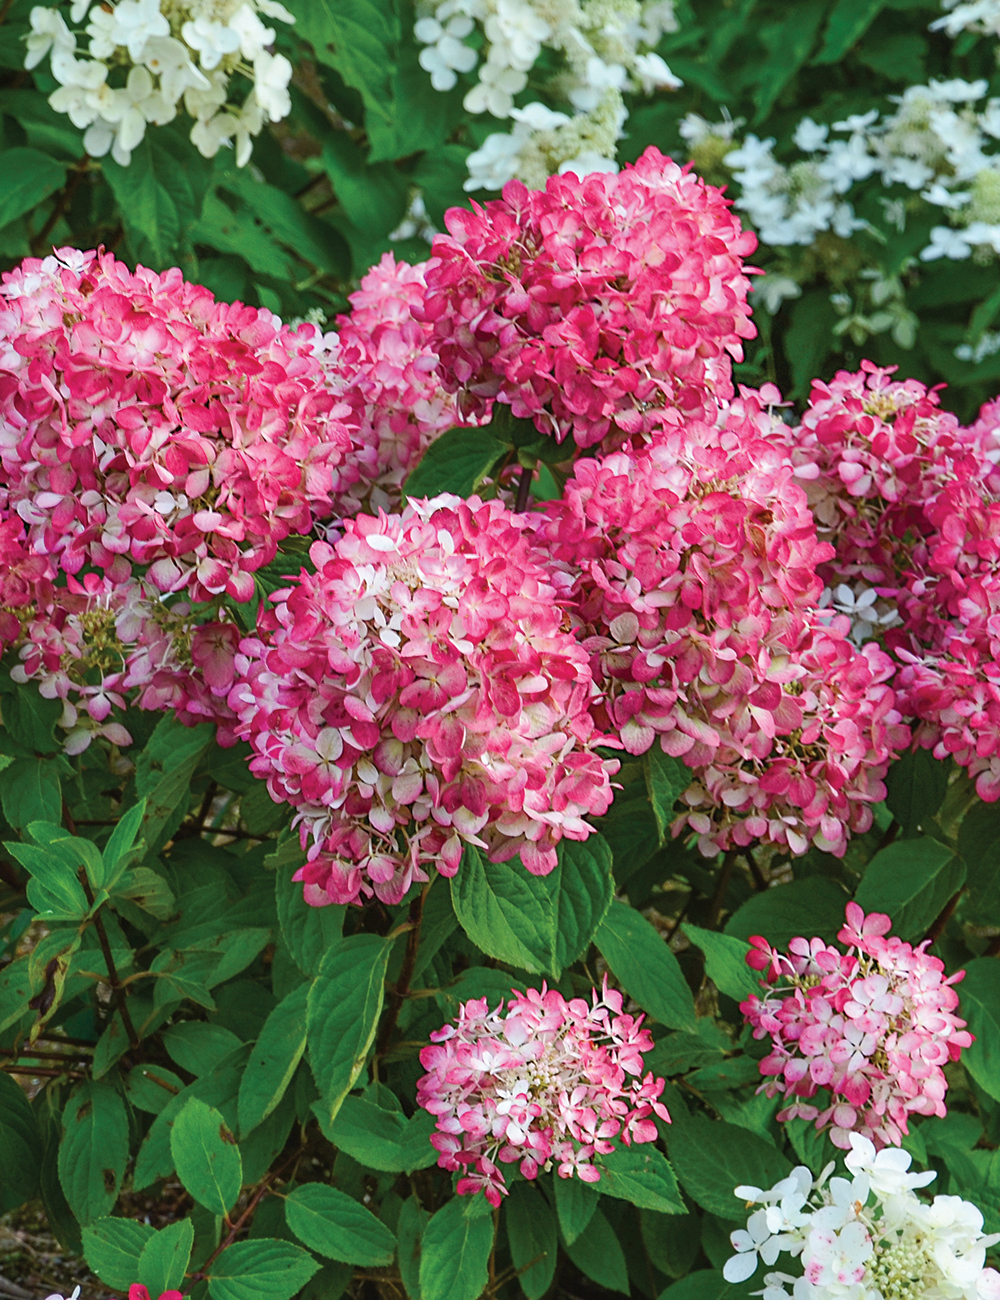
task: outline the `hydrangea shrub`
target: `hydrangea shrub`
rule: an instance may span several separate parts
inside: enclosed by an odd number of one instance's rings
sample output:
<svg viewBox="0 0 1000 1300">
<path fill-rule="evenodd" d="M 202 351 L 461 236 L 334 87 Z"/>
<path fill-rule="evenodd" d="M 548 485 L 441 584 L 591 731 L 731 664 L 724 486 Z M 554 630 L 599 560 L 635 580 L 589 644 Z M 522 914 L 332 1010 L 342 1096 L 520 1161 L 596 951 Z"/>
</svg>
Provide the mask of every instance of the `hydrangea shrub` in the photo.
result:
<svg viewBox="0 0 1000 1300">
<path fill-rule="evenodd" d="M 952 412 L 935 370 L 897 372 L 880 352 L 816 366 L 818 331 L 802 331 L 793 406 L 775 380 L 786 377 L 766 294 L 767 232 L 712 184 L 705 152 L 686 170 L 663 121 L 633 166 L 583 146 L 591 126 L 624 95 L 639 144 L 702 76 L 707 95 L 723 94 L 686 48 L 709 38 L 685 5 L 466 1 L 412 10 L 354 0 L 349 6 L 67 6 L 67 32 L 89 23 L 102 122 L 75 122 L 47 77 L 96 77 L 51 19 L 14 0 L 0 32 L 14 32 L 26 133 L 7 135 L 9 261 L 0 293 L 0 1212 L 38 1202 L 67 1254 L 82 1256 L 84 1300 L 542 1300 L 542 1296 L 618 1294 L 714 1300 L 996 1300 L 1000 1144 L 1000 709 L 996 646 L 998 425 L 995 390 L 978 414 Z M 124 115 L 162 41 L 234 97 L 297 72 L 276 133 L 245 131 L 246 100 L 219 99 L 191 145 L 173 120 Z M 855 15 L 845 77 L 865 52 L 858 5 L 803 5 L 758 39 L 780 51 L 785 82 L 756 65 L 761 120 Z M 816 111 L 802 142 L 833 166 L 860 168 L 882 136 L 844 103 L 847 153 Z M 444 211 L 499 145 L 486 118 L 512 119 L 519 160 L 501 193 Z M 987 8 L 951 5 L 971 61 Z M 727 14 L 712 38 L 719 67 L 750 9 Z"/>
</svg>

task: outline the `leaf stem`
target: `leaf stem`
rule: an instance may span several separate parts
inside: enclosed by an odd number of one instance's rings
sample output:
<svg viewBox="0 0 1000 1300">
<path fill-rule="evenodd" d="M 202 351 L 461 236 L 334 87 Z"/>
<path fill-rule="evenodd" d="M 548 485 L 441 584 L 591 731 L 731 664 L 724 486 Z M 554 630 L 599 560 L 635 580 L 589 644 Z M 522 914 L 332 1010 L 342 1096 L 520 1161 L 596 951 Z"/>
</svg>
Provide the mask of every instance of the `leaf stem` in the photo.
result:
<svg viewBox="0 0 1000 1300">
<path fill-rule="evenodd" d="M 118 1009 L 132 1049 L 136 1051 L 141 1050 L 141 1041 L 136 1031 L 127 1006 L 127 990 L 119 978 L 100 908 L 92 917 L 107 969 L 109 983 L 112 990 L 113 1010 Z M 95 899 L 85 868 L 80 867 L 78 877 L 83 888 L 89 906 L 93 907 Z M 70 825 L 71 833 L 76 826 Z"/>
<path fill-rule="evenodd" d="M 531 485 L 534 475 L 534 468 L 525 466 L 521 470 L 521 474 L 518 486 L 516 500 L 514 509 L 516 513 L 522 513 L 527 509 L 530 496 Z"/>
<path fill-rule="evenodd" d="M 397 1022 L 399 1013 L 407 994 L 414 970 L 419 943 L 424 903 L 434 879 L 433 875 L 410 905 L 409 914 L 410 927 L 404 958 L 398 979 L 393 988 L 389 1007 L 379 1031 L 375 1054 L 377 1059 L 385 1054 Z"/>
</svg>

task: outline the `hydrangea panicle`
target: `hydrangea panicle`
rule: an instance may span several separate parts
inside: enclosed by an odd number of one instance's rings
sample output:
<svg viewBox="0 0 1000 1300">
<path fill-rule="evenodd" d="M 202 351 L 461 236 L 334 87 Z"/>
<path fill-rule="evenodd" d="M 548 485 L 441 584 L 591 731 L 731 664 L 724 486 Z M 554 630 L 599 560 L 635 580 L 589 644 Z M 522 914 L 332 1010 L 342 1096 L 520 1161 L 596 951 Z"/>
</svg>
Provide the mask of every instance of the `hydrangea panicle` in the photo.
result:
<svg viewBox="0 0 1000 1300">
<path fill-rule="evenodd" d="M 741 260 L 755 248 L 755 236 L 742 230 L 721 193 L 651 148 L 618 175 L 595 174 L 581 180 L 572 174 L 549 178 L 544 191 L 531 191 L 515 180 L 504 187 L 503 198 L 445 214 L 450 235 L 436 237 L 426 274 L 428 290 L 423 313 L 433 325 L 433 345 L 440 355 L 446 384 L 461 395 L 463 410 L 482 416 L 494 400 L 510 405 L 516 417 L 533 419 L 540 432 L 589 448 L 609 438 L 640 437 L 704 411 L 711 395 L 732 396 L 731 359 L 742 359 L 742 340 L 755 334 L 746 301 L 749 284 Z"/>
<path fill-rule="evenodd" d="M 915 947 L 889 934 L 891 918 L 875 913 L 867 915 L 853 902 L 846 905 L 846 923 L 837 936 L 847 952 L 817 939 L 793 938 L 786 953 L 777 952 L 763 937 L 753 936 L 747 963 L 765 974 L 765 992 L 740 1004 L 756 1039 L 771 1038 L 771 1051 L 759 1064 L 765 1080 L 758 1090 L 772 1096 L 784 1094 L 787 1103 L 778 1120 L 798 1118 L 814 1121 L 817 1130 L 829 1130 L 833 1144 L 847 1150 L 860 1132 L 878 1147 L 901 1144 L 911 1115 L 946 1115 L 947 1081 L 942 1068 L 974 1040 L 956 1013 L 959 1000 L 954 988 L 965 972 L 945 977 L 943 963 L 927 951 L 929 940 Z"/>
<path fill-rule="evenodd" d="M 243 642 L 230 705 L 239 717 L 239 735 L 254 747 L 251 771 L 267 780 L 273 798 L 293 803 L 309 860 L 299 873 L 308 903 L 321 905 L 375 895 L 398 903 L 414 880 L 426 880 L 429 866 L 454 876 L 465 845 L 477 846 L 498 862 L 519 854 L 527 870 L 543 875 L 554 869 L 560 839 L 585 840 L 593 831 L 586 818 L 603 814 L 611 803 L 610 777 L 619 765 L 593 751 L 609 740 L 597 733 L 589 711 L 593 686 L 586 653 L 563 627 L 552 584 L 523 516 L 513 514 L 500 502 L 443 495 L 428 501 L 410 501 L 400 515 L 356 516 L 335 544 L 316 543 L 310 552 L 317 573 L 303 573 L 261 617 L 258 636 Z"/>
<path fill-rule="evenodd" d="M 746 1227 L 730 1234 L 735 1253 L 722 1270 L 729 1284 L 743 1283 L 754 1274 L 759 1260 L 770 1268 L 782 1254 L 800 1262 L 798 1273 L 774 1272 L 764 1275 L 763 1300 L 999 1300 L 1000 1272 L 985 1265 L 986 1250 L 1000 1240 L 1000 1233 L 983 1235 L 984 1218 L 978 1207 L 956 1195 L 936 1195 L 931 1203 L 916 1194 L 936 1177 L 936 1172 L 910 1173 L 911 1154 L 901 1150 L 879 1150 L 864 1136 L 851 1132 L 845 1163 L 849 1177 L 831 1176 L 835 1167 L 830 1163 L 816 1180 L 804 1165 L 768 1190 L 740 1185 L 734 1192 L 739 1198 L 759 1207 L 750 1216 Z"/>
<path fill-rule="evenodd" d="M 494 1207 L 508 1191 L 500 1165 L 517 1163 L 524 1178 L 554 1167 L 560 1177 L 598 1183 L 602 1173 L 596 1157 L 613 1153 L 616 1138 L 627 1145 L 653 1141 L 658 1137 L 653 1115 L 669 1122 L 669 1113 L 659 1100 L 665 1081 L 642 1071 L 643 1054 L 654 1047 L 649 1031 L 641 1028 L 642 1018 L 623 1014 L 621 993 L 608 988 L 606 978 L 601 993 L 594 989 L 590 1004 L 581 997 L 568 1001 L 555 989 L 515 991 L 503 1015 L 503 1003 L 491 1011 L 486 998 L 468 1001 L 460 1007 L 457 1021 L 431 1034 L 432 1045 L 421 1049 L 420 1061 L 428 1072 L 417 1082 L 417 1100 L 436 1120 L 437 1132 L 430 1137 L 442 1168 L 463 1173 L 456 1188 L 460 1195 L 482 1191 Z"/>
</svg>

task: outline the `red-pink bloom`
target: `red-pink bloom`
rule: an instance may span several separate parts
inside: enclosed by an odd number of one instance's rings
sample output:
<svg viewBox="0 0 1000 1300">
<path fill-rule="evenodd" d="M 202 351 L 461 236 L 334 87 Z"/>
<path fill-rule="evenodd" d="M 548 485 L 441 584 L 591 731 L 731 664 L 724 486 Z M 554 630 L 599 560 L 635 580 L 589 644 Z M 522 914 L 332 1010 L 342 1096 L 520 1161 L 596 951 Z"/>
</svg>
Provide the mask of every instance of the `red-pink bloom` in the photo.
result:
<svg viewBox="0 0 1000 1300">
<path fill-rule="evenodd" d="M 148 580 L 162 593 L 184 590 L 197 601 L 225 596 L 244 602 L 254 596 L 253 571 L 274 558 L 278 543 L 290 534 L 309 532 L 315 514 L 330 512 L 334 462 L 350 445 L 308 333 L 295 334 L 266 310 L 218 303 L 206 289 L 187 283 L 176 268 L 159 275 L 140 267 L 134 273 L 109 254 L 65 249 L 43 260 L 29 259 L 3 278 L 0 307 L 0 474 L 10 507 L 27 523 L 30 550 L 55 557 L 66 574 L 94 565 L 116 584 L 129 579 L 133 563 L 148 567 Z"/>
<path fill-rule="evenodd" d="M 243 641 L 229 703 L 239 718 L 238 734 L 253 745 L 252 772 L 266 778 L 273 798 L 293 803 L 309 860 L 299 873 L 308 903 L 354 902 L 362 894 L 396 903 L 434 865 L 447 876 L 457 872 L 464 844 L 480 846 L 496 862 L 519 855 L 526 869 L 542 875 L 554 868 L 560 838 L 584 840 L 593 832 L 585 818 L 607 811 L 616 764 L 593 751 L 608 739 L 597 734 L 589 710 L 594 687 L 586 653 L 563 627 L 549 575 L 533 547 L 525 516 L 513 515 L 501 502 L 443 496 L 427 502 L 411 501 L 401 515 L 357 516 L 333 546 L 317 542 L 310 553 L 318 572 L 300 576 L 261 617 L 258 637 Z"/>
<path fill-rule="evenodd" d="M 460 394 L 464 412 L 483 416 L 494 400 L 511 406 L 514 416 L 533 419 L 539 431 L 584 447 L 649 434 L 705 411 L 712 397 L 732 397 L 731 359 L 742 360 L 742 340 L 755 334 L 746 300 L 749 285 L 741 260 L 757 246 L 754 234 L 742 230 L 721 192 L 651 148 L 619 175 L 550 176 L 544 191 L 532 191 L 516 180 L 505 185 L 502 199 L 446 213 L 449 235 L 436 237 L 428 267 L 424 318 L 434 324 L 433 345 L 441 358 L 444 385 Z"/>
<path fill-rule="evenodd" d="M 501 1165 L 518 1162 L 522 1175 L 530 1179 L 553 1167 L 563 1179 L 576 1175 L 586 1182 L 599 1182 L 602 1170 L 594 1158 L 614 1152 L 616 1137 L 627 1145 L 656 1140 L 655 1114 L 669 1123 L 669 1113 L 659 1100 L 665 1081 L 642 1071 L 642 1055 L 654 1046 L 649 1032 L 641 1027 L 642 1020 L 622 1013 L 622 996 L 605 982 L 601 994 L 594 990 L 590 1004 L 579 998 L 566 1001 L 557 990 L 515 992 L 502 1015 L 502 1003 L 492 1012 L 485 998 L 462 1004 L 457 1020 L 430 1035 L 433 1045 L 422 1049 L 419 1059 L 428 1072 L 417 1083 L 417 1102 L 436 1118 L 437 1131 L 430 1139 L 442 1168 L 463 1172 L 457 1187 L 459 1195 L 483 1190 L 491 1205 L 499 1205 L 507 1190 Z"/>
<path fill-rule="evenodd" d="M 892 921 L 883 914 L 866 915 L 853 901 L 846 908 L 847 923 L 837 935 L 847 953 L 818 939 L 792 939 L 787 955 L 774 950 L 761 936 L 752 937 L 747 962 L 754 970 L 767 970 L 765 992 L 740 1004 L 757 1040 L 770 1036 L 772 1050 L 759 1064 L 765 1080 L 759 1090 L 770 1096 L 783 1095 L 788 1103 L 777 1119 L 801 1118 L 814 1121 L 817 1130 L 829 1129 L 833 1144 L 849 1150 L 851 1132 L 863 1133 L 878 1147 L 901 1143 L 911 1114 L 945 1116 L 947 1081 L 942 1068 L 974 1040 L 955 1013 L 959 1000 L 953 986 L 965 973 L 944 977 L 944 963 L 927 952 L 928 940 L 916 947 L 888 934 Z"/>
<path fill-rule="evenodd" d="M 891 758 L 908 740 L 888 684 L 894 663 L 874 645 L 859 651 L 847 639 L 848 621 L 816 613 L 821 587 L 816 568 L 831 557 L 832 547 L 818 541 L 807 502 L 780 450 L 761 437 L 763 408 L 749 393 L 709 426 L 690 419 L 682 433 L 641 449 L 578 461 L 563 498 L 546 506 L 539 533 L 561 575 L 562 600 L 590 657 L 601 695 L 595 713 L 599 726 L 619 736 L 629 753 L 642 753 L 654 743 L 692 769 L 692 783 L 681 797 L 687 808 L 673 830 L 694 829 L 706 854 L 759 839 L 803 854 L 810 844 L 843 855 L 848 834 L 869 828 L 872 804 L 885 797 L 882 779 Z"/>
<path fill-rule="evenodd" d="M 399 508 L 401 485 L 434 437 L 461 422 L 456 397 L 444 390 L 440 361 L 431 344 L 432 326 L 418 318 L 426 295 L 423 264 L 412 266 L 387 254 L 361 278 L 360 288 L 350 296 L 351 314 L 338 317 L 336 331 L 315 338 L 314 344 L 331 392 L 338 398 L 336 413 L 351 443 L 340 455 L 333 468 L 332 511 L 336 517 L 351 517 L 364 507 L 370 512 Z"/>
</svg>

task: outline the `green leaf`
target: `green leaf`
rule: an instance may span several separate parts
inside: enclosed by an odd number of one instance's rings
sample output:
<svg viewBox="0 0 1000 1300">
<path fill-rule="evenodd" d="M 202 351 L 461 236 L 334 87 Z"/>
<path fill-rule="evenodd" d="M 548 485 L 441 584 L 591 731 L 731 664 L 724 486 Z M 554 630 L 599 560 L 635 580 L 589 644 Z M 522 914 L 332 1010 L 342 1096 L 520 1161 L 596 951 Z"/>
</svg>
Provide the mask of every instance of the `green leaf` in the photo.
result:
<svg viewBox="0 0 1000 1300">
<path fill-rule="evenodd" d="M 494 864 L 485 860 L 475 847 L 466 847 L 461 869 L 451 882 L 452 903 L 459 921 L 471 939 L 488 955 L 536 973 L 547 973 L 556 977 L 586 949 L 612 902 L 611 849 L 598 834 L 581 843 L 564 840 L 559 844 L 557 867 L 547 876 L 533 876 L 517 862 Z"/>
<path fill-rule="evenodd" d="M 303 984 L 288 994 L 270 1014 L 256 1043 L 239 1091 L 239 1122 L 241 1135 L 248 1133 L 265 1119 L 277 1106 L 284 1094 L 304 1053 L 306 1045 L 306 1002 L 309 985 Z"/>
<path fill-rule="evenodd" d="M 3 700 L 3 728 L 12 742 L 24 752 L 31 754 L 54 754 L 62 749 L 63 739 L 56 740 L 54 732 L 62 713 L 62 703 L 57 699 L 47 699 L 30 687 L 16 689 Z M 11 683 L 6 689 L 11 689 Z"/>
<path fill-rule="evenodd" d="M 259 224 L 249 206 L 241 199 L 233 199 L 234 206 L 230 206 L 214 191 L 206 196 L 200 218 L 191 231 L 191 239 L 195 242 L 241 258 L 256 272 L 280 281 L 288 282 L 296 279 L 296 264 L 291 254 L 284 249 Z"/>
<path fill-rule="evenodd" d="M 83 889 L 77 877 L 78 864 L 54 850 L 52 845 L 41 846 L 28 844 L 6 843 L 5 848 L 31 875 L 27 890 L 28 902 L 47 921 L 78 921 L 88 915 L 90 907 Z M 47 823 L 31 823 L 37 827 Z"/>
<path fill-rule="evenodd" d="M 822 289 L 806 293 L 792 305 L 789 318 L 787 358 L 794 384 L 793 395 L 803 399 L 807 397 L 813 376 L 824 372 L 823 363 L 835 345 L 832 330 L 838 318 L 829 300 L 829 290 Z"/>
<path fill-rule="evenodd" d="M 135 258 L 156 271 L 164 270 L 176 257 L 181 240 L 182 229 L 177 200 L 182 197 L 185 183 L 178 175 L 177 163 L 170 152 L 157 146 L 150 132 L 133 151 L 129 165 L 122 167 L 110 155 L 101 160 L 104 175 L 115 197 L 129 244 Z"/>
<path fill-rule="evenodd" d="M 296 33 L 311 43 L 319 60 L 335 69 L 348 85 L 361 92 L 367 114 L 391 124 L 392 119 L 391 76 L 399 34 L 398 21 L 394 7 L 376 0 L 293 0 L 292 11 L 296 18 Z"/>
<path fill-rule="evenodd" d="M 64 1135 L 58 1154 L 59 1178 L 69 1206 L 80 1223 L 85 1226 L 109 1214 L 117 1198 L 128 1155 L 128 1124 L 124 1105 L 117 1091 L 107 1083 L 83 1081 L 70 1099 L 63 1114 Z"/>
<path fill-rule="evenodd" d="M 778 885 L 754 895 L 734 913 L 725 926 L 725 934 L 747 941 L 753 935 L 763 935 L 776 947 L 785 948 L 791 939 L 799 936 L 823 938 L 829 942 L 834 940 L 845 919 L 845 907 L 850 898 L 837 882 L 826 877 L 813 876 Z"/>
<path fill-rule="evenodd" d="M 358 934 L 344 940 L 326 954 L 316 977 L 309 987 L 307 1002 L 307 1037 L 311 1068 L 320 1091 L 328 1123 L 332 1123 L 341 1105 L 364 1067 L 373 1044 L 383 1002 L 386 971 L 392 943 L 370 934 Z"/>
<path fill-rule="evenodd" d="M 166 921 L 174 914 L 175 897 L 165 879 L 154 869 L 143 866 L 126 870 L 119 878 L 115 886 L 110 892 L 112 900 L 120 900 L 132 904 L 157 920 Z"/>
<path fill-rule="evenodd" d="M 329 1140 L 365 1167 L 391 1173 L 403 1172 L 408 1166 L 403 1146 L 409 1123 L 401 1112 L 387 1110 L 361 1097 L 347 1096 L 329 1130 Z"/>
<path fill-rule="evenodd" d="M 966 814 L 959 829 L 958 848 L 967 866 L 967 883 L 973 903 L 985 909 L 992 909 L 1000 895 L 1000 805 L 977 802 Z"/>
<path fill-rule="evenodd" d="M 936 760 L 928 749 L 918 749 L 904 754 L 889 767 L 885 780 L 887 790 L 886 805 L 900 823 L 906 836 L 915 836 L 931 820 L 940 808 L 946 795 L 951 767 L 950 761 Z"/>
<path fill-rule="evenodd" d="M 737 1125 L 710 1120 L 704 1116 L 672 1114 L 674 1122 L 669 1132 L 668 1145 L 674 1169 L 686 1191 L 703 1208 L 725 1219 L 746 1221 L 745 1203 L 735 1194 L 735 1187 L 745 1184 L 765 1188 L 771 1187 L 790 1172 L 791 1166 L 770 1142 Z"/>
<path fill-rule="evenodd" d="M 183 1021 L 163 1031 L 163 1042 L 168 1053 L 178 1066 L 196 1076 L 206 1075 L 221 1061 L 241 1045 L 239 1038 L 231 1031 L 219 1025 L 196 1021 Z"/>
<path fill-rule="evenodd" d="M 640 1226 L 642 1241 L 653 1265 L 668 1277 L 679 1278 L 688 1273 L 698 1253 L 699 1247 L 699 1219 L 697 1215 L 686 1212 L 679 1214 L 667 1215 L 643 1209 L 640 1214 Z"/>
<path fill-rule="evenodd" d="M 139 1260 L 145 1246 L 156 1236 L 154 1228 L 138 1220 L 112 1217 L 99 1219 L 82 1231 L 84 1254 L 90 1267 L 107 1286 L 117 1291 L 126 1291 L 138 1278 Z"/>
<path fill-rule="evenodd" d="M 602 1175 L 598 1187 L 602 1193 L 627 1201 L 642 1209 L 654 1210 L 666 1214 L 683 1214 L 686 1210 L 677 1185 L 677 1181 L 666 1157 L 651 1143 L 627 1145 L 619 1145 L 614 1153 L 603 1158 Z"/>
<path fill-rule="evenodd" d="M 421 1300 L 419 1285 L 419 1273 L 423 1232 L 431 1216 L 412 1195 L 402 1205 L 397 1226 L 397 1260 L 404 1288 L 410 1300 Z"/>
<path fill-rule="evenodd" d="M 0 773 L 0 800 L 6 820 L 19 831 L 30 822 L 39 821 L 59 824 L 62 817 L 62 800 L 59 776 L 59 764 L 51 759 L 20 758 Z"/>
<path fill-rule="evenodd" d="M 0 1073 L 0 1213 L 13 1209 L 32 1199 L 36 1192 L 43 1147 L 36 1119 L 24 1091 L 9 1075 Z"/>
<path fill-rule="evenodd" d="M 436 1162 L 438 1152 L 430 1145 L 430 1137 L 436 1127 L 433 1116 L 418 1108 L 409 1121 L 403 1138 L 402 1147 L 404 1163 L 404 1171 L 408 1173 L 429 1167 Z"/>
<path fill-rule="evenodd" d="M 294 254 L 319 270 L 345 278 L 350 272 L 349 250 L 341 235 L 329 224 L 310 215 L 293 197 L 282 190 L 259 179 L 250 168 L 233 168 L 221 179 L 221 186 L 239 196 L 253 211 L 273 238 L 290 249 Z M 266 792 L 264 782 L 254 784 Z"/>
<path fill-rule="evenodd" d="M 491 1216 L 466 1217 L 463 1198 L 455 1197 L 434 1214 L 423 1232 L 419 1278 L 421 1300 L 477 1300 L 485 1288 L 488 1280 L 488 1262 L 493 1242 L 493 1226 Z"/>
<path fill-rule="evenodd" d="M 192 728 L 183 727 L 170 713 L 159 722 L 137 760 L 136 783 L 136 799 L 146 798 L 146 811 L 142 821 L 141 831 L 150 857 L 155 856 L 181 823 L 187 811 L 191 798 L 190 785 L 195 769 L 214 738 L 214 728 L 208 723 Z"/>
<path fill-rule="evenodd" d="M 630 1290 L 626 1260 L 621 1246 L 616 1235 L 602 1212 L 598 1209 L 592 1217 L 586 1231 L 566 1246 L 567 1253 L 572 1262 L 589 1278 L 600 1286 L 628 1295 Z"/>
<path fill-rule="evenodd" d="M 346 908 L 342 906 L 314 907 L 304 903 L 302 884 L 291 879 L 294 872 L 306 859 L 295 838 L 286 841 L 277 852 L 265 860 L 265 865 L 276 867 L 276 902 L 280 928 L 292 958 L 304 975 L 315 975 L 325 954 L 340 940 Z"/>
<path fill-rule="evenodd" d="M 823 46 L 813 62 L 817 64 L 830 64 L 839 62 L 862 36 L 884 7 L 886 0 L 837 0 L 830 15 L 825 29 Z"/>
<path fill-rule="evenodd" d="M 34 149 L 15 147 L 3 151 L 3 165 L 4 183 L 0 191 L 0 228 L 29 211 L 64 184 L 67 168 L 47 155 Z"/>
<path fill-rule="evenodd" d="M 728 1283 L 719 1269 L 705 1269 L 691 1273 L 662 1292 L 658 1300 L 729 1300 L 729 1296 L 740 1295 L 740 1288 Z"/>
<path fill-rule="evenodd" d="M 321 1267 L 308 1253 L 292 1243 L 273 1239 L 259 1238 L 235 1243 L 222 1252 L 209 1268 L 209 1293 L 213 1300 L 291 1300 Z"/>
<path fill-rule="evenodd" d="M 311 1183 L 298 1188 L 288 1196 L 285 1202 L 286 1220 L 291 1231 L 309 1248 L 326 1257 L 346 1263 L 370 1267 L 391 1264 L 395 1249 L 395 1237 L 388 1227 L 367 1209 L 343 1191 L 318 1183 Z"/>
<path fill-rule="evenodd" d="M 163 1111 L 172 1098 L 178 1095 L 185 1086 L 181 1079 L 174 1072 L 163 1066 L 157 1064 L 153 1066 L 140 1065 L 133 1068 L 129 1073 L 125 1082 L 126 1094 L 131 1104 L 140 1110 L 157 1115 Z"/>
<path fill-rule="evenodd" d="M 503 454 L 503 449 L 487 427 L 461 428 L 448 430 L 433 441 L 407 479 L 404 488 L 406 498 L 432 497 L 444 492 L 451 492 L 465 498 L 471 495 Z"/>
<path fill-rule="evenodd" d="M 799 0 L 798 4 L 785 8 L 783 19 L 760 28 L 760 39 L 770 53 L 756 71 L 757 86 L 753 96 L 757 111 L 754 121 L 758 123 L 764 120 L 783 90 L 809 56 L 820 24 L 827 8 L 827 0 Z"/>
<path fill-rule="evenodd" d="M 569 1246 L 586 1229 L 598 1207 L 601 1194 L 598 1186 L 584 1182 L 579 1177 L 562 1178 L 557 1175 L 554 1180 L 555 1200 L 559 1226 L 564 1242 Z"/>
<path fill-rule="evenodd" d="M 1000 962 L 996 958 L 980 957 L 967 964 L 965 978 L 958 986 L 960 1001 L 959 1011 L 968 1022 L 968 1030 L 975 1035 L 975 1042 L 963 1051 L 961 1058 L 962 1064 L 980 1087 L 996 1100 L 1000 1100 Z"/>
<path fill-rule="evenodd" d="M 921 939 L 951 897 L 965 883 L 966 865 L 963 859 L 954 855 L 948 847 L 929 837 L 918 839 L 897 841 L 875 855 L 867 865 L 864 876 L 855 894 L 855 901 L 867 912 L 881 912 L 889 915 L 893 922 L 893 933 L 906 940 Z"/>
<path fill-rule="evenodd" d="M 750 950 L 749 944 L 731 936 L 703 929 L 690 923 L 684 923 L 682 928 L 690 940 L 705 953 L 705 971 L 722 993 L 738 1001 L 761 994 L 759 978 L 746 963 L 746 955 Z"/>
<path fill-rule="evenodd" d="M 664 753 L 657 742 L 644 756 L 643 764 L 649 800 L 652 806 L 657 825 L 661 845 L 670 834 L 670 825 L 674 818 L 674 805 L 678 797 L 691 783 L 693 775 L 691 770 L 678 759 Z"/>
<path fill-rule="evenodd" d="M 504 1205 L 507 1232 L 512 1261 L 518 1272 L 518 1283 L 529 1300 L 539 1300 L 548 1290 L 554 1278 L 558 1252 L 558 1238 L 555 1214 L 540 1189 L 532 1183 L 522 1182 L 512 1186 Z"/>
<path fill-rule="evenodd" d="M 692 1029 L 696 1022 L 693 996 L 684 978 L 676 958 L 665 941 L 651 923 L 636 910 L 616 900 L 598 931 L 595 941 L 614 975 L 630 995 L 650 1016 L 671 1028 Z"/>
<path fill-rule="evenodd" d="M 181 1289 L 190 1258 L 194 1239 L 194 1226 L 189 1218 L 174 1223 L 158 1231 L 144 1246 L 139 1262 L 137 1280 L 146 1287 L 150 1296 L 160 1296 L 164 1291 Z"/>
<path fill-rule="evenodd" d="M 142 848 L 142 841 L 137 846 L 136 841 L 145 813 L 145 799 L 141 799 L 134 805 L 128 809 L 116 824 L 102 854 L 103 870 L 102 886 L 109 890 L 118 883 L 132 859 Z M 50 820 L 59 820 L 58 816 Z"/>
<path fill-rule="evenodd" d="M 191 1096 L 177 1115 L 171 1131 L 170 1146 L 175 1168 L 182 1183 L 195 1200 L 216 1215 L 226 1215 L 235 1203 L 242 1187 L 242 1164 L 235 1137 L 226 1125 L 220 1111 Z"/>
<path fill-rule="evenodd" d="M 330 132 L 324 142 L 321 160 L 347 218 L 367 238 L 384 239 L 405 216 L 408 196 L 406 183 L 401 173 L 389 163 L 372 163 L 346 133 Z"/>
</svg>

